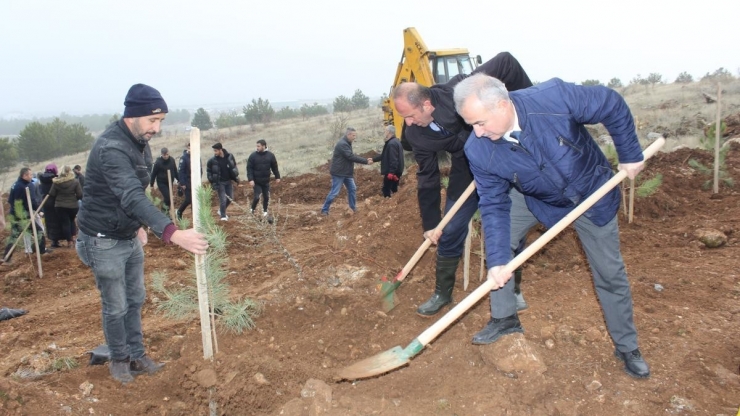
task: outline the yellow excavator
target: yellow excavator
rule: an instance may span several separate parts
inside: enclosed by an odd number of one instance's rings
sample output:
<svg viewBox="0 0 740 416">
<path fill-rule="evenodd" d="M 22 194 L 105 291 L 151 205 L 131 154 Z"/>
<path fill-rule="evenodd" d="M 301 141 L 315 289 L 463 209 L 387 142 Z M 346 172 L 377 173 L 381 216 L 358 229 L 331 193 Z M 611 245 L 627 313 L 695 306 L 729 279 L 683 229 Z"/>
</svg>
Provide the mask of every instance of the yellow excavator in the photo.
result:
<svg viewBox="0 0 740 416">
<path fill-rule="evenodd" d="M 411 27 L 404 29 L 404 49 L 396 73 L 389 97 L 392 93 L 393 88 L 403 82 L 413 81 L 425 86 L 431 86 L 438 83 L 445 83 L 457 75 L 461 74 L 470 75 L 482 61 L 479 55 L 473 60 L 470 56 L 468 50 L 464 48 L 460 48 L 437 50 L 429 50 L 416 29 Z M 393 101 L 389 98 L 384 100 L 382 107 L 384 114 L 384 124 L 396 126 L 397 137 L 402 138 L 404 119 L 397 113 Z"/>
</svg>

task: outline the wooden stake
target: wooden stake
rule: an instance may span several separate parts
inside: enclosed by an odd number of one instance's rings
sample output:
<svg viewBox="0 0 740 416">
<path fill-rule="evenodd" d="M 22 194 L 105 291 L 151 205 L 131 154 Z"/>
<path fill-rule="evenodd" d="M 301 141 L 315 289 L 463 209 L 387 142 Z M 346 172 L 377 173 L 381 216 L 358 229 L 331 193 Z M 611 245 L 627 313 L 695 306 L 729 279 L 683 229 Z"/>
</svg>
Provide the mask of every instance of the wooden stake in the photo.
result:
<svg viewBox="0 0 740 416">
<path fill-rule="evenodd" d="M 481 220 L 480 243 L 480 262 L 479 281 L 483 281 L 485 274 L 486 276 L 485 261 L 486 256 L 485 251 L 485 238 L 482 224 Z"/>
<path fill-rule="evenodd" d="M 623 211 L 625 216 L 628 216 L 627 199 L 627 197 L 625 191 L 624 181 L 620 183 Z"/>
<path fill-rule="evenodd" d="M 23 237 L 23 235 L 31 224 L 30 221 L 23 229 L 19 235 L 16 239 L 13 245 L 6 255 L 3 259 L 3 262 L 6 262 L 13 252 L 18 243 Z M 42 201 L 38 209 L 33 214 L 38 215 L 45 203 L 48 199 L 49 195 L 47 194 Z"/>
<path fill-rule="evenodd" d="M 464 249 L 464 290 L 467 290 L 468 284 L 469 284 L 470 254 L 472 242 L 472 227 L 473 223 L 472 218 L 468 225 L 468 232 L 465 240 Z"/>
<path fill-rule="evenodd" d="M 629 208 L 628 223 L 632 223 L 633 221 L 634 204 L 635 188 L 635 181 L 634 179 L 630 179 L 630 185 L 629 204 Z"/>
<path fill-rule="evenodd" d="M 205 255 L 195 255 L 195 263 L 201 330 L 204 358 L 213 360 L 212 328 L 209 310 L 209 296 L 208 284 L 205 272 Z M 193 127 L 190 134 L 191 164 L 191 178 L 200 178 L 201 167 L 200 144 L 200 129 Z M 202 232 L 202 227 L 199 214 L 200 210 L 198 192 L 202 185 L 200 179 L 192 181 L 191 187 L 193 222 L 195 229 Z"/>
<path fill-rule="evenodd" d="M 720 152 L 721 130 L 721 83 L 718 82 L 717 105 L 717 112 L 715 134 L 716 138 L 715 145 L 714 174 L 713 183 L 713 193 L 716 194 L 719 192 L 719 172 Z"/>
<path fill-rule="evenodd" d="M 168 188 L 170 204 L 169 209 L 170 216 L 173 222 L 173 223 L 177 224 L 177 221 L 174 210 L 174 202 L 172 188 L 173 186 L 171 174 L 171 172 L 168 168 L 167 172 L 168 180 Z"/>
<path fill-rule="evenodd" d="M 32 201 L 30 193 L 30 190 L 27 186 L 25 189 L 28 206 L 30 215 L 31 227 L 32 227 L 37 260 L 38 268 L 38 272 L 39 278 L 43 278 L 43 273 L 41 259 L 41 254 L 40 252 L 35 221 L 36 215 L 35 211 L 33 210 Z"/>
</svg>

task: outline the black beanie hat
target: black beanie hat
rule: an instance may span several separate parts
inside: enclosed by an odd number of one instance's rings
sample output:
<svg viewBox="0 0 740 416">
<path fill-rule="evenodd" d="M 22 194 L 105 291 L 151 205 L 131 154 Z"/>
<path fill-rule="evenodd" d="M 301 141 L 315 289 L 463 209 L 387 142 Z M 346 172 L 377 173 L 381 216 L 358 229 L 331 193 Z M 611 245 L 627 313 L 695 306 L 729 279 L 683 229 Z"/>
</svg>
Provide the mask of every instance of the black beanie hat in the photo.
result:
<svg viewBox="0 0 740 416">
<path fill-rule="evenodd" d="M 124 101 L 125 109 L 123 114 L 123 118 L 131 118 L 148 116 L 153 114 L 168 113 L 167 105 L 158 90 L 145 84 L 135 84 L 129 90 Z"/>
</svg>

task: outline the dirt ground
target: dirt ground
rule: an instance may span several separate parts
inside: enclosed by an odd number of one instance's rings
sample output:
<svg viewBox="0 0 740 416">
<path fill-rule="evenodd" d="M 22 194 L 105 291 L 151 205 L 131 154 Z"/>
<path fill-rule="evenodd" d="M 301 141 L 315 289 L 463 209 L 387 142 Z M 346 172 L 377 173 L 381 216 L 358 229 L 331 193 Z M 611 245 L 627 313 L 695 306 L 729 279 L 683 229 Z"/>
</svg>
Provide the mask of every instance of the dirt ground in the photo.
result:
<svg viewBox="0 0 740 416">
<path fill-rule="evenodd" d="M 376 286 L 381 276 L 395 276 L 423 241 L 413 170 L 402 179 L 399 193 L 385 201 L 380 195 L 381 177 L 373 168 L 357 168 L 358 212 L 350 215 L 343 190 L 326 218 L 317 214 L 331 184 L 327 171 L 285 179 L 273 188 L 271 208 L 278 222 L 272 229 L 233 205 L 229 208 L 229 282 L 234 297 L 249 296 L 264 303 L 255 329 L 238 335 L 219 332 L 215 362 L 203 360 L 199 320 L 172 321 L 157 311 L 158 294 L 149 288 L 143 312 L 144 338 L 150 355 L 167 363 L 164 370 L 123 387 L 109 377 L 107 366 L 87 366 L 87 351 L 103 343 L 99 297 L 90 270 L 81 264 L 73 249 L 58 249 L 43 258 L 44 279 L 35 277 L 31 259 L 17 253 L 12 266 L 2 268 L 1 306 L 28 309 L 28 315 L 0 322 L 0 414 L 17 415 L 280 415 L 578 415 L 737 414 L 740 401 L 740 217 L 738 188 L 721 187 L 718 196 L 701 187 L 708 178 L 688 165 L 691 158 L 711 167 L 712 155 L 697 149 L 660 153 L 649 162 L 644 178 L 663 174 L 663 184 L 653 196 L 636 199 L 633 224 L 620 212 L 622 250 L 631 282 L 641 351 L 652 368 L 649 380 L 629 378 L 616 358 L 590 278 L 590 271 L 573 230 L 569 228 L 525 264 L 523 290 L 531 308 L 520 315 L 526 333 L 507 337 L 490 346 L 473 346 L 469 340 L 489 319 L 487 296 L 403 367 L 375 378 L 353 381 L 336 381 L 338 370 L 396 346 L 405 347 L 437 319 L 422 319 L 414 310 L 433 292 L 435 252 L 431 248 L 397 291 L 398 306 L 384 314 Z M 167 273 L 170 285 L 193 284 L 193 257 L 152 237 L 145 248 L 147 285 L 154 270 Z M 480 242 L 474 237 L 469 293 L 479 286 Z M 704 230 L 717 230 L 728 239 L 722 247 L 709 249 L 698 239 Z M 727 171 L 736 182 L 740 181 L 740 147 L 735 146 L 727 157 Z M 49 366 L 64 367 L 62 358 L 74 358 L 80 366 L 50 372 Z M 465 297 L 460 266 L 454 296 L 457 301 Z M 238 204 L 246 207 L 248 187 L 236 188 Z M 216 411 L 209 410 L 209 400 L 216 402 Z"/>
</svg>

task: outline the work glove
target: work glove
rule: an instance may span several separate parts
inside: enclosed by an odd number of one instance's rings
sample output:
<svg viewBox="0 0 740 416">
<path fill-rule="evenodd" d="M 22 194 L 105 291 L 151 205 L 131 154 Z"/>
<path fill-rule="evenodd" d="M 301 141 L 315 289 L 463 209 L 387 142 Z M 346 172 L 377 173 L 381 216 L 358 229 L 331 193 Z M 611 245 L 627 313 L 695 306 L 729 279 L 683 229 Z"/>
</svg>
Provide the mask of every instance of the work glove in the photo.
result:
<svg viewBox="0 0 740 416">
<path fill-rule="evenodd" d="M 392 173 L 388 173 L 386 176 L 387 179 L 390 180 L 395 181 L 399 181 L 399 177 Z"/>
</svg>

